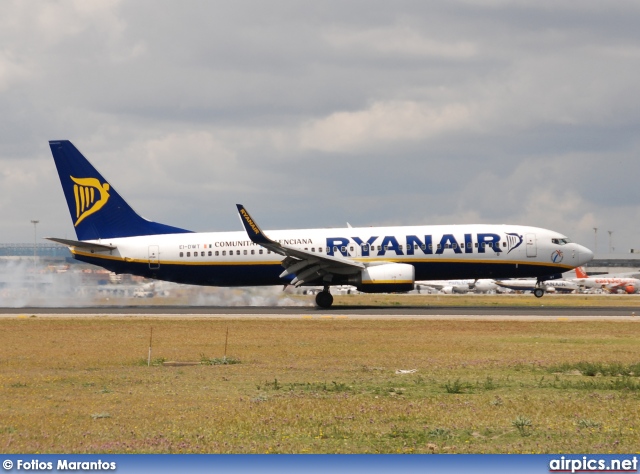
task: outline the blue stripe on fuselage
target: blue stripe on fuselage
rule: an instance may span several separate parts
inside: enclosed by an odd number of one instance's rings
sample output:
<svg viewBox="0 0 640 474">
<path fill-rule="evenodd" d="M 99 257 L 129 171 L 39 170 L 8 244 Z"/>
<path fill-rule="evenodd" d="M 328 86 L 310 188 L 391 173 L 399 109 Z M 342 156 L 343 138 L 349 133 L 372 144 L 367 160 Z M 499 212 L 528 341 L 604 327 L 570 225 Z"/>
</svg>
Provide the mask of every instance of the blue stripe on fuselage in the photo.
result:
<svg viewBox="0 0 640 474">
<path fill-rule="evenodd" d="M 100 266 L 117 273 L 126 273 L 156 279 L 186 284 L 218 286 L 258 286 L 283 284 L 287 281 L 278 277 L 283 272 L 280 263 L 255 263 L 249 262 L 227 263 L 222 262 L 209 264 L 202 262 L 197 264 L 169 263 L 160 262 L 159 269 L 150 269 L 147 262 L 128 262 L 121 259 L 104 258 L 82 254 L 74 254 L 77 260 Z M 533 264 L 493 261 L 419 261 L 413 262 L 400 259 L 398 263 L 409 263 L 415 267 L 415 280 L 444 279 L 505 278 L 532 277 L 542 277 L 566 271 L 564 266 L 545 264 Z M 346 276 L 335 275 L 332 284 L 343 284 L 347 280 Z"/>
</svg>

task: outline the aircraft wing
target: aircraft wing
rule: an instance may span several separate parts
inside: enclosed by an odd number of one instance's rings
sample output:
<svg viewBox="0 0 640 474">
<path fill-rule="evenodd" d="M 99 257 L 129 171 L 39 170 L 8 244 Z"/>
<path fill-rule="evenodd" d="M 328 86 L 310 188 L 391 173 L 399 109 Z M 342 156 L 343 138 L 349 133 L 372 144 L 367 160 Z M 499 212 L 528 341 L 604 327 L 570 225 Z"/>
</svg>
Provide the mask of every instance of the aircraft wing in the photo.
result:
<svg viewBox="0 0 640 474">
<path fill-rule="evenodd" d="M 73 240 L 57 238 L 49 237 L 44 238 L 48 240 L 65 245 L 65 246 L 78 248 L 83 250 L 103 252 L 113 250 L 118 247 L 107 245 Z"/>
<path fill-rule="evenodd" d="M 284 245 L 269 238 L 251 217 L 243 205 L 237 204 L 240 219 L 251 241 L 286 258 L 281 262 L 285 270 L 279 277 L 284 278 L 292 275 L 295 277 L 289 282 L 297 287 L 305 283 L 309 283 L 328 275 L 330 282 L 331 274 L 355 274 L 365 268 L 364 264 L 348 258 L 318 254 Z"/>
<path fill-rule="evenodd" d="M 531 280 L 505 279 L 507 280 L 495 280 L 494 283 L 500 287 L 509 289 L 513 290 L 528 291 L 533 291 L 536 287 L 536 282 Z"/>
</svg>

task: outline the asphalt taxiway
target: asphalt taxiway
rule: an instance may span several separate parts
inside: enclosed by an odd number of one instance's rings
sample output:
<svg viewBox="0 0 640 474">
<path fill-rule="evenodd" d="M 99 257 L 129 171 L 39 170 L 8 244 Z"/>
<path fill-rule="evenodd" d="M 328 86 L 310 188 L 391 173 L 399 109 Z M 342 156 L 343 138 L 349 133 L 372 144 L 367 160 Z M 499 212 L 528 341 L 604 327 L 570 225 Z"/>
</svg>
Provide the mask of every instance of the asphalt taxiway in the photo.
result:
<svg viewBox="0 0 640 474">
<path fill-rule="evenodd" d="M 640 307 L 576 307 L 538 306 L 518 307 L 514 306 L 490 307 L 466 306 L 462 307 L 412 306 L 336 306 L 330 309 L 322 309 L 311 306 L 276 306 L 272 307 L 242 306 L 225 307 L 221 306 L 157 306 L 114 306 L 49 308 L 45 307 L 0 308 L 0 317 L 148 317 L 239 318 L 319 318 L 330 319 L 334 318 L 363 319 L 462 319 L 485 320 L 579 320 L 640 321 Z"/>
</svg>

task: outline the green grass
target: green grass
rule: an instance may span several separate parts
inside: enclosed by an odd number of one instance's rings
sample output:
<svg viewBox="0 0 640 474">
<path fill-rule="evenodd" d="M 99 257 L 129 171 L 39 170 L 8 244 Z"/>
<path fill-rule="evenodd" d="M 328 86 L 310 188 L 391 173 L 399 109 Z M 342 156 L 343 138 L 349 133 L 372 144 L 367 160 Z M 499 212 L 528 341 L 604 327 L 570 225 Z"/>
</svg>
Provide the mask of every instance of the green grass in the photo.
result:
<svg viewBox="0 0 640 474">
<path fill-rule="evenodd" d="M 640 316 L 640 299 L 639 295 L 585 294 L 546 294 L 541 298 L 537 298 L 531 294 L 506 294 L 500 295 L 480 294 L 447 295 L 441 294 L 359 294 L 355 295 L 334 295 L 334 306 L 401 306 L 448 307 L 454 306 L 495 307 L 538 307 L 542 306 L 551 307 L 621 307 L 638 308 L 638 316 Z M 293 296 L 297 301 L 313 301 L 307 296 Z"/>
<path fill-rule="evenodd" d="M 339 319 L 247 319 L 239 320 L 148 318 L 0 319 L 0 403 L 3 408 L 0 423 L 0 447 L 8 453 L 536 453 L 635 452 L 640 444 L 640 343 L 637 322 L 359 320 Z M 228 349 L 240 363 L 206 365 L 199 362 L 224 359 L 226 326 L 229 327 Z M 147 366 L 150 325 L 154 333 L 152 365 Z M 191 361 L 196 365 L 166 366 L 165 361 Z"/>
</svg>

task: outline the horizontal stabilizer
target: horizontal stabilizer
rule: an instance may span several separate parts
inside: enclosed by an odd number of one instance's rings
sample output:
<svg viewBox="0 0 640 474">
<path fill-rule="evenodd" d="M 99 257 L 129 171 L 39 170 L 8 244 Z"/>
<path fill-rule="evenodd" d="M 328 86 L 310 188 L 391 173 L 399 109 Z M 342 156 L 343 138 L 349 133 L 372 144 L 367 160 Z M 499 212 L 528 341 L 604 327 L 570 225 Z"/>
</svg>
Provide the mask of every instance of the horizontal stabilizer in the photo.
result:
<svg viewBox="0 0 640 474">
<path fill-rule="evenodd" d="M 47 237 L 45 239 L 71 247 L 79 248 L 85 250 L 102 252 L 100 251 L 108 251 L 116 249 L 118 247 L 108 245 L 79 241 L 66 239 Z"/>
</svg>

